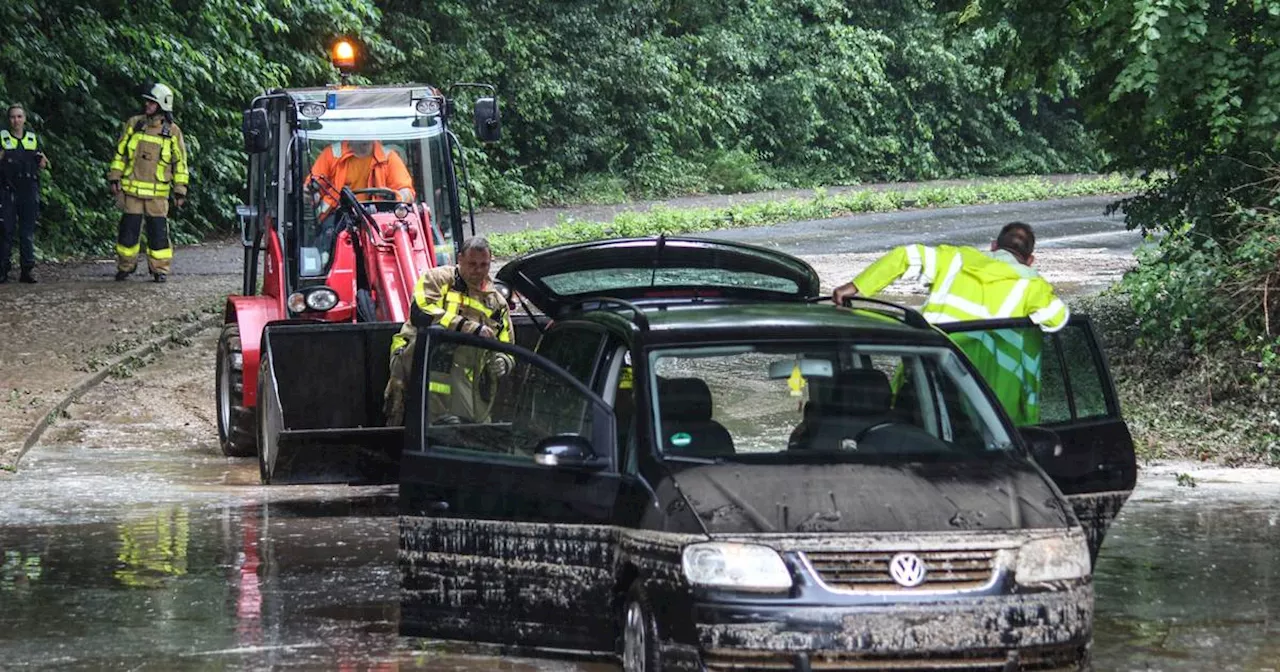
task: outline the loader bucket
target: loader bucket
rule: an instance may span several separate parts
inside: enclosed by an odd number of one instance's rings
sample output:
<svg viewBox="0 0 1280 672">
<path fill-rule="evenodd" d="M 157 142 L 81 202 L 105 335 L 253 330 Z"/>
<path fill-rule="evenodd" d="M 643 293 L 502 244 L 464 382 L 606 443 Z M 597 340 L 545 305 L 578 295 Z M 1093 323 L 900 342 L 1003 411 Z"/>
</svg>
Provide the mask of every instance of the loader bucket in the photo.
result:
<svg viewBox="0 0 1280 672">
<path fill-rule="evenodd" d="M 401 325 L 395 323 L 324 324 L 271 324 L 264 329 L 259 384 L 259 462 L 263 484 L 328 483 L 376 484 L 397 482 L 404 427 L 385 427 L 382 411 L 383 393 L 389 375 L 390 341 Z"/>
</svg>

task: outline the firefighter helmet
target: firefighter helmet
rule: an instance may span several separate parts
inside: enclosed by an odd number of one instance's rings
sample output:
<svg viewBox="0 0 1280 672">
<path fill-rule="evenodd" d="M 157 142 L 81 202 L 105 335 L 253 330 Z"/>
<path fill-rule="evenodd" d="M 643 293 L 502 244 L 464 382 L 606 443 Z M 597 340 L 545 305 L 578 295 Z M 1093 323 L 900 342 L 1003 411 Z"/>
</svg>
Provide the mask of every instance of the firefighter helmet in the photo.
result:
<svg viewBox="0 0 1280 672">
<path fill-rule="evenodd" d="M 164 84 L 156 83 L 148 90 L 142 94 L 142 99 L 156 102 L 160 110 L 166 112 L 172 112 L 173 108 L 173 99 L 174 95 L 172 90 Z"/>
</svg>

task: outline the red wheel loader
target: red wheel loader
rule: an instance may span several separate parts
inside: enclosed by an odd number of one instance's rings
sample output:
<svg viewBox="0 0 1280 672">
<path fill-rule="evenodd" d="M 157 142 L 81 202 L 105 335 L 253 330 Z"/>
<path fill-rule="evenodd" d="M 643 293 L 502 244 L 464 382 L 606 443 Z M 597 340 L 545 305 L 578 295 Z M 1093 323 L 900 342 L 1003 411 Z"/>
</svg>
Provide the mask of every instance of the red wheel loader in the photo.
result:
<svg viewBox="0 0 1280 672">
<path fill-rule="evenodd" d="M 383 426 L 382 396 L 387 377 L 390 341 L 408 315 L 416 280 L 428 267 L 451 263 L 453 244 L 464 237 L 464 217 L 459 195 L 459 170 L 466 175 L 456 137 L 449 129 L 455 101 L 429 85 L 380 87 L 353 86 L 273 91 L 254 98 L 244 117 L 245 146 L 248 156 L 247 203 L 238 208 L 245 250 L 242 292 L 227 299 L 216 364 L 217 424 L 222 451 L 229 456 L 258 456 L 263 483 L 330 482 L 394 482 L 403 429 Z M 500 130 L 496 98 L 478 97 L 473 111 L 477 136 L 485 142 L 497 140 Z M 363 170 L 367 186 L 382 170 L 382 184 L 353 189 L 350 184 Z M 329 170 L 343 161 L 344 171 Z"/>
</svg>

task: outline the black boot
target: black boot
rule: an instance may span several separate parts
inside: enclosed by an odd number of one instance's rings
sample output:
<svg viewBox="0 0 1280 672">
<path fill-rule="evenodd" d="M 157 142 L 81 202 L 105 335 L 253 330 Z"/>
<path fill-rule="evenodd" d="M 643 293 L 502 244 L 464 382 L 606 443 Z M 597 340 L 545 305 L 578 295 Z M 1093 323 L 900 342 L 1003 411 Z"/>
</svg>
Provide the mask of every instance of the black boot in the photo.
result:
<svg viewBox="0 0 1280 672">
<path fill-rule="evenodd" d="M 36 284 L 37 282 L 32 273 L 32 268 L 29 267 L 21 269 L 20 282 L 28 284 Z"/>
<path fill-rule="evenodd" d="M 128 279 L 132 272 L 128 271 L 117 271 L 114 277 L 115 281 L 124 281 Z"/>
<path fill-rule="evenodd" d="M 160 283 L 162 284 L 167 282 L 167 278 L 166 274 L 160 273 L 153 273 L 153 281 L 156 283 Z"/>
</svg>

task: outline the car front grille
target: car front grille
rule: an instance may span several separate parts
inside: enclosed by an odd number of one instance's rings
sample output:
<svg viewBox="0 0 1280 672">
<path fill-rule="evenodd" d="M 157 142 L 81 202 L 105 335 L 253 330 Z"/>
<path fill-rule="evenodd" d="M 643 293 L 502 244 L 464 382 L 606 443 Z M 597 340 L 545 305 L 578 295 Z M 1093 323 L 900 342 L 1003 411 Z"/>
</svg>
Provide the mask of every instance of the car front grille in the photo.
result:
<svg viewBox="0 0 1280 672">
<path fill-rule="evenodd" d="M 972 590 L 987 585 L 995 572 L 997 551 L 993 549 L 967 549 L 940 551 L 911 551 L 926 565 L 926 575 L 923 583 L 909 589 L 894 581 L 889 572 L 890 561 L 899 553 L 895 551 L 843 552 L 815 552 L 805 553 L 808 562 L 828 586 L 841 590 L 864 591 Z"/>
<path fill-rule="evenodd" d="M 1002 651 L 985 651 L 935 656 L 888 657 L 842 652 L 816 651 L 802 654 L 792 653 L 717 649 L 704 652 L 703 662 L 708 672 L 767 672 L 803 669 L 802 659 L 807 657 L 809 670 L 826 672 L 879 670 L 902 672 L 951 671 L 978 672 L 1004 672 L 1010 668 L 1026 672 L 1075 672 L 1084 658 L 1084 652 L 1076 647 L 1047 647 L 1014 652 Z M 1015 662 L 1013 668 L 1008 667 L 1011 660 Z"/>
</svg>

